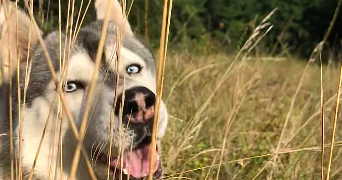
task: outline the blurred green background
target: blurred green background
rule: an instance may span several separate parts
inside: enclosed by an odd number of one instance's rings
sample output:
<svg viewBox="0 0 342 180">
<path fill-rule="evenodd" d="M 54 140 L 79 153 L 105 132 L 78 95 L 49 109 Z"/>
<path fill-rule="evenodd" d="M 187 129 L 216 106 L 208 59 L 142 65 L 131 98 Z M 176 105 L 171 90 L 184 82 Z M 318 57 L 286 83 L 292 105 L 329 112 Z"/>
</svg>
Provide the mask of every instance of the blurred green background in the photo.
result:
<svg viewBox="0 0 342 180">
<path fill-rule="evenodd" d="M 277 8 L 276 13 L 271 17 L 270 21 L 274 28 L 265 36 L 256 49 L 260 53 L 276 56 L 286 56 L 293 55 L 308 58 L 317 43 L 321 41 L 333 16 L 338 0 L 269 0 L 265 1 L 249 0 L 175 0 L 173 3 L 173 9 L 170 30 L 170 47 L 179 50 L 184 50 L 192 52 L 201 53 L 233 52 L 238 51 L 253 30 L 266 15 L 275 8 Z M 159 0 L 135 0 L 132 5 L 132 0 L 127 0 L 127 8 L 132 7 L 129 16 L 130 22 L 134 31 L 143 39 L 146 39 L 153 48 L 157 48 L 159 43 L 162 15 L 163 1 Z M 35 13 L 39 18 L 41 27 L 47 32 L 57 28 L 58 18 L 58 0 L 54 1 L 44 0 L 34 0 Z M 342 15 L 340 12 L 332 32 L 326 45 L 325 52 L 331 56 L 338 57 L 341 47 Z M 75 9 L 74 18 L 76 21 L 79 10 L 83 13 L 90 0 L 75 0 Z M 65 26 L 67 17 L 68 1 L 61 1 L 62 11 L 62 26 Z M 85 21 L 85 23 L 95 19 L 94 3 L 91 3 Z"/>
</svg>

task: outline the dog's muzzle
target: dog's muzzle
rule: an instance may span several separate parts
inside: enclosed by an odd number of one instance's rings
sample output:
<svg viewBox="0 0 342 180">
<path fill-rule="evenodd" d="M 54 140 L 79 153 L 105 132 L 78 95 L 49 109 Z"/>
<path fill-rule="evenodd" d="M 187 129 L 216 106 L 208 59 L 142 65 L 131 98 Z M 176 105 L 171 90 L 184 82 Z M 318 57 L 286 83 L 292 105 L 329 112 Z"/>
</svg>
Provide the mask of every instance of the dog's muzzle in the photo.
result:
<svg viewBox="0 0 342 180">
<path fill-rule="evenodd" d="M 120 111 L 122 107 L 122 114 L 124 118 L 125 116 L 125 123 L 142 124 L 146 124 L 151 123 L 151 120 L 153 120 L 154 111 L 155 97 L 154 93 L 148 89 L 144 87 L 136 87 L 129 89 L 119 96 L 115 107 L 115 111 L 116 115 L 120 115 Z M 125 98 L 124 101 L 124 105 L 123 107 L 121 106 L 123 97 Z"/>
<path fill-rule="evenodd" d="M 154 93 L 148 89 L 144 87 L 135 87 L 125 91 L 125 92 L 118 97 L 117 102 L 115 108 L 115 112 L 118 117 L 122 117 L 122 123 L 128 127 L 129 129 L 134 131 L 135 136 L 134 143 L 134 147 L 138 144 L 146 137 L 152 135 L 153 121 L 154 117 L 155 101 L 156 101 Z"/>
<path fill-rule="evenodd" d="M 130 176 L 138 179 L 147 177 L 149 173 L 149 167 L 151 155 L 151 147 L 152 133 L 155 105 L 156 98 L 154 93 L 145 87 L 134 87 L 125 91 L 125 92 L 118 96 L 115 106 L 115 113 L 117 117 L 122 120 L 122 124 L 134 132 L 134 137 L 132 147 L 132 149 L 127 149 L 122 156 L 123 165 L 118 157 L 111 157 L 109 162 L 107 157 L 104 155 L 102 161 L 108 164 L 108 162 L 114 173 L 120 168 L 124 174 L 129 174 Z M 160 158 L 159 159 L 160 148 L 157 144 L 154 160 L 154 167 L 153 171 L 155 179 L 159 179 L 162 172 Z"/>
</svg>

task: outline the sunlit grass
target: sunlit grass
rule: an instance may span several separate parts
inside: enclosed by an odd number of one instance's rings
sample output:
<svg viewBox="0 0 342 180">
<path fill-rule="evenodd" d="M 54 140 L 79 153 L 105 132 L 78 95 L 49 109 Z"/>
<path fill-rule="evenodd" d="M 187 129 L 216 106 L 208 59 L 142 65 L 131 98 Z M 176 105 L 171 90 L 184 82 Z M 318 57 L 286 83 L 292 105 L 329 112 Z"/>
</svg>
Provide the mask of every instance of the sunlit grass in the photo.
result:
<svg viewBox="0 0 342 180">
<path fill-rule="evenodd" d="M 335 136 L 335 150 L 331 159 L 330 169 L 330 159 L 326 158 L 328 166 L 322 168 L 322 147 L 331 148 L 332 130 L 333 119 L 335 115 L 335 125 L 342 119 L 338 118 L 338 109 L 334 114 L 336 97 L 336 91 L 338 83 L 339 65 L 335 64 L 321 68 L 312 62 L 308 63 L 301 60 L 292 58 L 284 58 L 280 61 L 276 58 L 270 58 L 266 59 L 249 55 L 272 27 L 267 21 L 274 12 L 273 10 L 254 31 L 238 53 L 207 55 L 193 53 L 189 54 L 183 51 L 173 52 L 168 55 L 164 71 L 163 67 L 166 54 L 167 36 L 162 38 L 166 44 L 160 49 L 159 60 L 163 60 L 159 67 L 158 91 L 164 90 L 163 99 L 168 107 L 169 117 L 169 124 L 166 135 L 162 141 L 164 167 L 166 171 L 164 178 L 169 179 L 178 178 L 203 179 L 317 179 L 326 167 L 331 179 L 341 179 L 342 163 L 340 159 L 342 155 L 341 143 L 342 133 L 337 130 Z M 65 103 L 62 90 L 58 87 L 59 100 L 67 116 L 73 132 L 79 144 L 76 152 L 75 163 L 71 174 L 74 179 L 81 152 L 85 157 L 91 176 L 95 179 L 88 157 L 82 148 L 82 136 L 86 128 L 86 117 L 79 133 Z M 65 42 L 75 40 L 84 18 L 79 23 L 80 13 L 78 13 L 75 31 L 70 30 L 69 37 Z M 43 48 L 54 80 L 58 79 L 53 69 L 49 55 L 40 37 L 39 42 Z M 322 145 L 321 122 L 321 111 L 324 107 L 325 122 L 324 126 L 325 144 Z M 164 89 L 162 76 L 165 72 Z M 28 12 L 33 22 L 33 13 Z M 34 164 L 30 175 L 31 179 L 33 175 Z M 63 59 L 67 58 L 65 49 Z M 326 101 L 322 104 L 322 96 Z M 325 156 L 329 155 L 326 149 Z M 323 86 L 324 92 L 320 94 Z"/>
<path fill-rule="evenodd" d="M 247 62 L 242 67 L 234 69 L 215 95 L 198 122 L 194 125 L 190 119 L 200 106 L 207 98 L 229 64 L 233 58 L 226 55 L 199 56 L 178 53 L 170 55 L 166 66 L 165 97 L 168 97 L 167 105 L 171 117 L 166 136 L 163 140 L 165 165 L 170 176 L 176 175 L 193 179 L 204 179 L 210 169 L 209 179 L 216 179 L 220 155 L 222 151 L 222 144 L 224 140 L 227 119 L 233 115 L 226 140 L 226 147 L 223 153 L 222 166 L 219 179 L 252 179 L 269 160 L 274 154 L 282 132 L 285 137 L 286 146 L 281 145 L 279 152 L 287 151 L 290 153 L 278 154 L 279 159 L 259 175 L 257 179 L 264 179 L 268 177 L 272 179 L 316 179 L 320 177 L 320 145 L 321 141 L 320 92 L 320 68 L 315 64 L 309 64 L 290 116 L 288 125 L 284 129 L 284 123 L 291 104 L 292 97 L 296 91 L 298 84 L 306 66 L 305 62 L 295 59 L 287 59 L 283 61 L 263 61 L 256 57 Z M 326 144 L 330 143 L 335 94 L 338 80 L 338 65 L 334 67 L 323 66 L 324 91 L 326 116 L 325 128 L 326 136 Z M 339 168 L 340 147 L 335 147 L 337 151 L 334 155 L 332 169 L 333 179 L 340 177 Z M 178 79 L 196 70 L 206 66 L 210 67 L 193 75 L 174 87 Z M 318 148 L 302 151 L 291 151 L 310 147 Z M 336 141 L 340 141 L 342 134 L 337 131 Z M 271 154 L 272 155 L 248 159 L 250 157 Z M 189 171 L 189 170 L 200 168 L 199 170 Z"/>
</svg>

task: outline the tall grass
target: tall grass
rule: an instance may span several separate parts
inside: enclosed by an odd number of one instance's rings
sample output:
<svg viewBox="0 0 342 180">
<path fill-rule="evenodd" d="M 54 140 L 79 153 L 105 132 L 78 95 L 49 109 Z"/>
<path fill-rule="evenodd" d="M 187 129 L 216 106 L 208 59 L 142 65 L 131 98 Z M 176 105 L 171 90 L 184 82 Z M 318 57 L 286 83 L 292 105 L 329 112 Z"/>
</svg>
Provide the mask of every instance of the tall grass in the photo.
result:
<svg viewBox="0 0 342 180">
<path fill-rule="evenodd" d="M 255 179 L 323 179 L 326 171 L 327 179 L 338 179 L 342 178 L 341 170 L 342 146 L 342 132 L 336 131 L 337 123 L 342 120 L 338 118 L 339 92 L 336 97 L 336 86 L 339 72 L 336 64 L 317 66 L 313 63 L 305 63 L 296 59 L 285 59 L 279 62 L 275 57 L 267 61 L 260 57 L 255 57 L 250 54 L 262 39 L 272 28 L 268 21 L 276 11 L 274 10 L 256 27 L 241 49 L 237 54 L 225 54 L 205 55 L 189 54 L 185 52 L 173 52 L 167 55 L 168 29 L 171 14 L 172 0 L 168 6 L 166 0 L 163 18 L 163 23 L 158 65 L 157 98 L 162 96 L 169 110 L 169 124 L 166 135 L 162 140 L 164 165 L 166 172 L 163 179 Z M 68 117 L 68 122 L 78 142 L 71 174 L 71 179 L 75 178 L 78 163 L 81 155 L 85 158 L 92 179 L 96 179 L 86 152 L 82 146 L 83 137 L 87 127 L 87 114 L 84 116 L 80 130 L 77 129 L 65 101 L 62 89 L 58 88 L 59 97 L 55 99 L 60 105 L 59 110 L 64 112 Z M 68 22 L 66 32 L 70 33 L 65 40 L 70 45 L 74 41 L 83 22 L 84 17 L 79 21 L 82 13 L 78 13 L 76 25 Z M 39 42 L 44 50 L 53 78 L 61 87 L 63 80 L 57 81 L 57 77 L 43 41 L 40 37 Z M 106 31 L 103 32 L 96 62 L 96 69 L 99 65 Z M 62 138 L 56 129 L 56 136 L 60 139 L 51 152 L 61 147 Z M 74 1 L 69 1 L 68 11 L 73 18 L 74 8 Z M 21 179 L 21 166 L 19 157 L 19 177 L 11 177 L 11 179 Z M 69 57 L 64 49 L 64 54 L 60 56 L 61 62 Z M 29 10 L 31 21 L 35 23 L 33 12 Z M 33 179 L 34 163 L 28 179 Z M 329 158 L 322 158 L 328 155 L 324 148 L 330 148 Z M 16 166 L 14 161 L 11 170 L 13 176 Z M 25 7 L 30 10 L 29 2 L 25 0 Z M 94 71 L 92 82 L 94 83 L 97 71 Z M 61 68 L 63 77 L 67 66 Z M 45 134 L 45 129 L 42 133 L 41 143 Z M 90 95 L 94 87 L 92 83 L 90 90 Z M 36 160 L 39 155 L 40 146 L 36 155 Z M 155 137 L 151 145 L 155 147 Z M 92 100 L 89 95 L 88 104 Z M 89 106 L 85 112 L 89 114 Z M 56 128 L 63 126 L 56 124 Z M 150 166 L 153 167 L 153 159 Z M 155 125 L 154 134 L 157 130 Z M 147 21 L 145 31 L 147 32 Z"/>
<path fill-rule="evenodd" d="M 183 54 L 171 54 L 167 65 L 166 74 L 166 82 L 165 98 L 168 97 L 167 105 L 171 116 L 166 138 L 163 139 L 164 151 L 165 165 L 168 171 L 169 177 L 200 179 L 217 179 L 218 169 L 222 164 L 219 179 L 252 179 L 258 174 L 257 179 L 318 179 L 320 175 L 320 152 L 321 148 L 320 119 L 320 68 L 313 64 L 309 65 L 291 113 L 287 127 L 283 125 L 292 102 L 292 97 L 296 90 L 306 64 L 295 59 L 288 59 L 284 61 L 266 61 L 255 59 L 245 63 L 243 67 L 233 69 L 200 117 L 195 124 L 191 118 L 201 104 L 205 102 L 222 73 L 231 64 L 231 58 L 226 55 L 199 56 Z M 323 84 L 325 90 L 324 95 L 327 99 L 324 106 L 326 111 L 325 118 L 326 148 L 330 147 L 329 141 L 332 124 L 336 84 L 338 80 L 338 68 L 324 66 L 323 79 L 330 79 Z M 334 175 L 333 179 L 337 179 L 341 176 L 338 171 L 340 154 L 335 152 L 333 161 L 334 165 L 332 171 Z M 275 153 L 279 158 L 270 166 L 263 167 Z M 287 138 L 277 152 L 276 150 L 281 134 Z M 181 83 L 178 81 L 191 73 L 193 74 Z M 210 67 L 197 73 L 193 72 L 206 66 Z M 340 141 L 341 133 L 337 132 L 336 142 Z M 225 136 L 227 123 L 229 123 L 229 131 Z M 335 146 L 337 152 L 341 151 L 339 146 Z M 218 161 L 223 152 L 223 161 Z M 226 146 L 222 149 L 225 140 Z M 231 122 L 227 121 L 231 117 Z"/>
</svg>

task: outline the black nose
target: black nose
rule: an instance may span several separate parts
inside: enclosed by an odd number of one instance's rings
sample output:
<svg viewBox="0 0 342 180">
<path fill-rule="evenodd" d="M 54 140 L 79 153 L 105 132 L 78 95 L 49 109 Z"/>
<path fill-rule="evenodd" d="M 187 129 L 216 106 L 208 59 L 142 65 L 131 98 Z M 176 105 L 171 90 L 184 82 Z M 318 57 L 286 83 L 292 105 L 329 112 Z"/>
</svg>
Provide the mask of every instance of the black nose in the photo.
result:
<svg viewBox="0 0 342 180">
<path fill-rule="evenodd" d="M 148 89 L 144 87 L 134 87 L 125 91 L 124 94 L 119 95 L 115 108 L 115 112 L 118 117 L 120 114 L 121 108 L 122 108 L 122 116 L 124 121 L 130 123 L 149 124 L 149 121 L 153 121 L 152 120 L 154 116 L 154 112 L 155 96 L 153 92 Z M 124 98 L 124 102 L 123 109 L 121 106 L 123 96 Z"/>
</svg>

